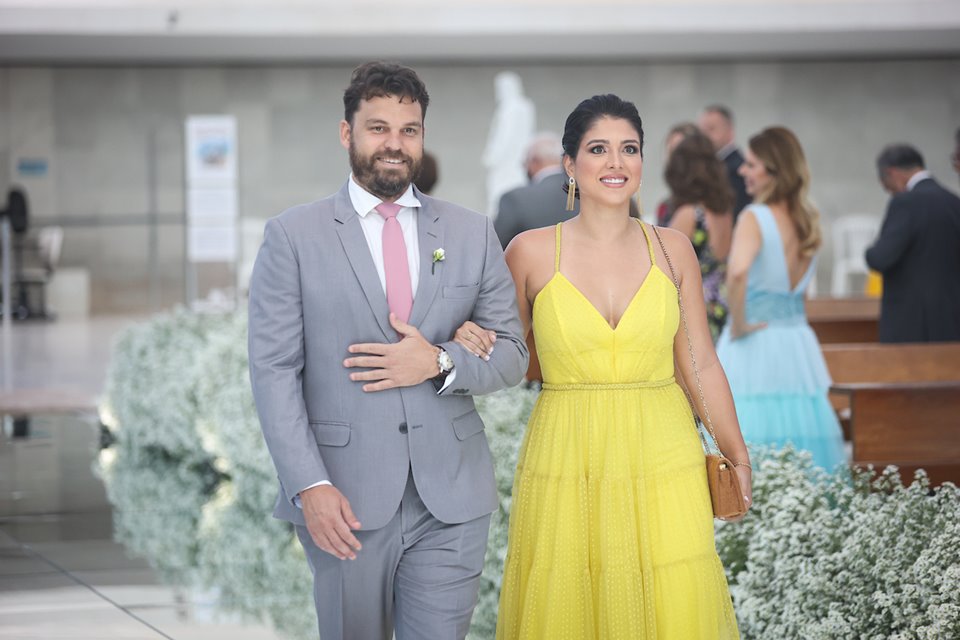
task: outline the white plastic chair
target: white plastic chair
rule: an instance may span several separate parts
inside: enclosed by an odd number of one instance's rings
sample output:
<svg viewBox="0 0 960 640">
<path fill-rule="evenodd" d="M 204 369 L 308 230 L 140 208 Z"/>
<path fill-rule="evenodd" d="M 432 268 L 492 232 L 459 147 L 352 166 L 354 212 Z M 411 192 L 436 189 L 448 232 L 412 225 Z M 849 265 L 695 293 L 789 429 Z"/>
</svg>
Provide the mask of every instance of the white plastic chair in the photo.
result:
<svg viewBox="0 0 960 640">
<path fill-rule="evenodd" d="M 831 295 L 835 297 L 847 297 L 850 293 L 850 276 L 856 275 L 866 276 L 869 269 L 866 263 L 864 254 L 876 239 L 879 229 L 879 219 L 870 215 L 859 214 L 840 217 L 832 224 L 833 238 L 833 257 Z"/>
</svg>

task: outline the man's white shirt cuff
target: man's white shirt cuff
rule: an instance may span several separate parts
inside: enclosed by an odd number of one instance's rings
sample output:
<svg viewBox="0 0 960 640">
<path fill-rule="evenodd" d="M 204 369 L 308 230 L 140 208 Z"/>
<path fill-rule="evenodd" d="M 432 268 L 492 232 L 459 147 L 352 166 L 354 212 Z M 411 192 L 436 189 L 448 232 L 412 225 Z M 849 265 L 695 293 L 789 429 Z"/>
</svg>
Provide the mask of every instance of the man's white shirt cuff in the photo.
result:
<svg viewBox="0 0 960 640">
<path fill-rule="evenodd" d="M 437 395 L 442 394 L 453 382 L 456 376 L 457 371 L 454 367 L 447 376 L 444 383 L 441 388 L 437 391 Z"/>
<path fill-rule="evenodd" d="M 316 483 L 302 489 L 300 493 L 307 490 L 318 486 L 325 485 L 331 485 L 333 484 L 329 481 L 324 480 Z M 293 501 L 294 505 L 298 508 L 302 509 L 302 505 L 299 492 L 298 494 L 294 496 Z"/>
</svg>

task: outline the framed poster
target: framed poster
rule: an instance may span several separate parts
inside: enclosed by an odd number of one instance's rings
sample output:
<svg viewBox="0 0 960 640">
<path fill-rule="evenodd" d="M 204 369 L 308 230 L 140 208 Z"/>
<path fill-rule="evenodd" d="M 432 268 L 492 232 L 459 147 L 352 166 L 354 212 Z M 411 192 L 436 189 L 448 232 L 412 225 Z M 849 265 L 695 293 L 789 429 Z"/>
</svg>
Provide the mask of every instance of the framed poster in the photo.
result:
<svg viewBox="0 0 960 640">
<path fill-rule="evenodd" d="M 186 119 L 186 160 L 187 182 L 189 188 L 218 187 L 234 187 L 237 180 L 237 125 L 235 116 L 223 115 L 191 116 Z"/>
</svg>

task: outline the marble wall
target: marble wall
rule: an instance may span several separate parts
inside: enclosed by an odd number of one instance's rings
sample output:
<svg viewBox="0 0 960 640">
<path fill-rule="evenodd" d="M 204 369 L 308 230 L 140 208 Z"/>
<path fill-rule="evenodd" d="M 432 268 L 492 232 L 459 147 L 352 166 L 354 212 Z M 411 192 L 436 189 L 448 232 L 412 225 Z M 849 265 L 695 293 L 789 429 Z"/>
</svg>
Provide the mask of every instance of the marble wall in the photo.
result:
<svg viewBox="0 0 960 640">
<path fill-rule="evenodd" d="M 0 67 L 0 190 L 17 183 L 28 191 L 36 224 L 63 223 L 67 227 L 62 264 L 90 271 L 93 313 L 151 311 L 183 299 L 183 122 L 186 115 L 228 113 L 238 117 L 240 154 L 240 216 L 247 220 L 262 221 L 289 206 L 325 196 L 338 188 L 349 174 L 346 153 L 338 144 L 337 125 L 342 116 L 342 95 L 352 64 L 333 66 L 54 66 Z M 484 208 L 484 173 L 481 157 L 494 109 L 494 76 L 503 69 L 518 71 L 537 110 L 537 128 L 560 131 L 566 115 L 581 97 L 612 91 L 637 102 L 646 127 L 644 209 L 650 213 L 667 192 L 661 176 L 664 132 L 678 120 L 695 118 L 703 104 L 723 101 L 735 111 L 740 144 L 765 125 L 782 124 L 795 130 L 805 147 L 813 174 L 813 194 L 827 225 L 839 216 L 858 212 L 881 218 L 887 198 L 877 182 L 873 159 L 884 144 L 898 140 L 913 143 L 925 154 L 929 168 L 950 188 L 959 186 L 948 159 L 960 118 L 960 58 L 942 59 L 775 62 L 621 62 L 581 64 L 540 63 L 456 65 L 416 64 L 432 96 L 427 118 L 426 147 L 439 158 L 441 178 L 434 195 L 478 209 Z M 829 233 L 818 273 L 821 293 L 828 289 L 831 259 Z M 31 174 L 22 161 L 46 162 L 45 172 Z"/>
</svg>

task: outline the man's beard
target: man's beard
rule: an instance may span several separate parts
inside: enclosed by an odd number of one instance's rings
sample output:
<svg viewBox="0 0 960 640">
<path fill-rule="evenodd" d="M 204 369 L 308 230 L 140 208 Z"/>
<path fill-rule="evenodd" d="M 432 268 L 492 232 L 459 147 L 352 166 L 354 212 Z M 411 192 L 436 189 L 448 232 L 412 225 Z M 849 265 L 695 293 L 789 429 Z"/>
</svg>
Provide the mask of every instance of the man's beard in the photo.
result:
<svg viewBox="0 0 960 640">
<path fill-rule="evenodd" d="M 418 176 L 421 170 L 422 158 L 416 159 L 401 152 L 379 152 L 371 156 L 361 156 L 351 139 L 349 150 L 349 158 L 352 172 L 357 182 L 371 193 L 385 199 L 391 199 L 401 195 Z M 396 169 L 387 169 L 377 166 L 377 157 L 382 158 L 403 160 L 405 164 L 396 165 Z"/>
</svg>

